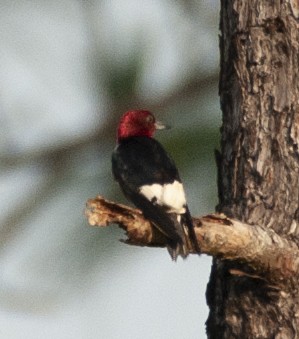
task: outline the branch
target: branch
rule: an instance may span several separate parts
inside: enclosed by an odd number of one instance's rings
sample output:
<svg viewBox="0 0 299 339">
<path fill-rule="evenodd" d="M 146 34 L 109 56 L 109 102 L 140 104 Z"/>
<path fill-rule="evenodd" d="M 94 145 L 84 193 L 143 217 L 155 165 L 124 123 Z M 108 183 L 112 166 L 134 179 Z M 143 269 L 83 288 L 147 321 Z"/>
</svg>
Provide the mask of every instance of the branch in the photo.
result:
<svg viewBox="0 0 299 339">
<path fill-rule="evenodd" d="M 261 278 L 276 284 L 281 284 L 289 280 L 299 274 L 299 251 L 296 244 L 281 237 L 271 229 L 255 225 L 246 224 L 236 220 L 231 219 L 222 214 L 212 214 L 198 218 L 193 218 L 194 226 L 201 252 L 217 258 L 245 263 L 255 271 L 254 275 L 248 274 L 237 270 L 233 270 L 229 273 L 240 275 L 248 275 L 252 277 L 257 277 L 256 274 Z M 129 244 L 143 246 L 166 247 L 166 238 L 147 220 L 143 216 L 141 211 L 119 204 L 106 200 L 103 197 L 99 196 L 94 199 L 88 200 L 85 213 L 91 226 L 106 226 L 113 223 L 117 224 L 126 231 L 127 239 L 125 242 Z"/>
</svg>

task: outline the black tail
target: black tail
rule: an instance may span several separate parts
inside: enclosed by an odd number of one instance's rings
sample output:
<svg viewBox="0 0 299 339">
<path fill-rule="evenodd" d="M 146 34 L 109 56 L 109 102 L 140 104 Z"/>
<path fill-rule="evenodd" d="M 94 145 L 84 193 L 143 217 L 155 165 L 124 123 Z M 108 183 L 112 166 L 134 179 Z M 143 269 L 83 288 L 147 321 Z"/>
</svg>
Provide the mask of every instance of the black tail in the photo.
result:
<svg viewBox="0 0 299 339">
<path fill-rule="evenodd" d="M 188 248 L 186 243 L 180 239 L 179 241 L 174 241 L 171 239 L 168 240 L 167 248 L 170 255 L 173 261 L 176 261 L 179 255 L 184 259 L 188 256 L 189 252 Z"/>
<path fill-rule="evenodd" d="M 129 199 L 134 202 L 135 205 L 142 210 L 144 216 L 153 223 L 160 232 L 166 236 L 167 240 L 167 248 L 171 258 L 175 261 L 179 255 L 186 258 L 189 253 L 190 243 L 195 253 L 200 253 L 200 248 L 198 244 L 194 230 L 191 216 L 187 206 L 186 209 L 186 213 L 182 215 L 179 215 L 175 213 L 168 213 L 164 206 L 155 205 L 144 197 L 135 193 L 129 195 Z"/>
<path fill-rule="evenodd" d="M 185 238 L 185 241 L 188 241 L 188 237 L 191 244 L 195 253 L 200 254 L 201 252 L 200 246 L 199 246 L 193 224 L 192 218 L 190 213 L 188 207 L 186 207 L 186 212 L 182 217 L 182 221 L 181 221 L 184 226 L 186 225 L 187 227 L 188 234 L 186 234 L 186 231 L 184 232 Z"/>
<path fill-rule="evenodd" d="M 180 238 L 174 239 L 169 239 L 167 248 L 169 253 L 175 262 L 179 254 L 184 260 L 190 252 L 190 246 L 194 252 L 200 254 L 200 249 L 194 229 L 192 218 L 187 206 L 186 208 L 186 213 L 182 215 L 173 214 L 169 214 L 169 216 L 174 222 L 177 233 Z"/>
</svg>

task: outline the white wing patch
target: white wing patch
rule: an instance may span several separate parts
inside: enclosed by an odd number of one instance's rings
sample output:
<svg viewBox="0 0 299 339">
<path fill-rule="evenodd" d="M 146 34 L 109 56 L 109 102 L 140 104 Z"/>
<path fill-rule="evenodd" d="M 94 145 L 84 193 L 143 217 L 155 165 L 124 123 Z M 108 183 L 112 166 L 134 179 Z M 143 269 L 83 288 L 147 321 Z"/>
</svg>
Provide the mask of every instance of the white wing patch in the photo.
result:
<svg viewBox="0 0 299 339">
<path fill-rule="evenodd" d="M 167 207 L 169 213 L 173 213 L 182 214 L 186 212 L 186 202 L 185 193 L 183 187 L 181 183 L 175 180 L 173 183 L 164 184 L 164 185 L 159 184 L 145 185 L 139 188 L 140 193 L 145 196 L 148 200 L 152 201 L 157 204 Z"/>
</svg>

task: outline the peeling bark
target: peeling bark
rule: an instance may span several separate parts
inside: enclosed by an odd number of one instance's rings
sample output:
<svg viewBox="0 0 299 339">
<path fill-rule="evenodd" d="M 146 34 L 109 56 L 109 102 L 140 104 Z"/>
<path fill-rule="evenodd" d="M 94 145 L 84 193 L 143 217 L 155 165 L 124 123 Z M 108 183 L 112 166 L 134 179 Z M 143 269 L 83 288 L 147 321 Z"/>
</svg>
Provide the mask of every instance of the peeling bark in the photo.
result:
<svg viewBox="0 0 299 339">
<path fill-rule="evenodd" d="M 299 20 L 299 1 L 283 0 L 279 1 L 255 0 L 251 1 L 231 0 L 227 1 L 221 0 L 221 29 L 220 46 L 221 54 L 220 95 L 223 114 L 221 153 L 218 157 L 219 183 L 219 203 L 217 211 L 222 212 L 250 225 L 257 225 L 271 229 L 286 239 L 290 239 L 299 245 L 299 152 L 298 148 L 299 138 Z M 210 309 L 210 313 L 207 323 L 208 338 L 299 338 L 299 312 L 298 279 L 284 288 L 284 292 L 273 297 L 267 287 L 258 285 L 248 277 L 236 278 L 227 274 L 235 265 L 231 262 L 221 262 L 215 258 L 207 293 L 207 298 Z"/>
<path fill-rule="evenodd" d="M 283 289 L 294 280 L 295 276 L 299 277 L 299 250 L 296 244 L 281 237 L 272 230 L 266 227 L 252 226 L 227 217 L 223 214 L 214 214 L 197 218 L 193 218 L 197 239 L 201 249 L 201 253 L 205 253 L 219 259 L 229 261 L 245 262 L 248 266 L 246 271 L 242 270 L 240 265 L 236 266 L 230 268 L 229 273 L 240 277 L 248 277 L 262 280 L 267 283 L 269 288 Z M 118 224 L 121 228 L 125 230 L 127 238 L 126 243 L 134 245 L 158 247 L 165 247 L 167 243 L 166 237 L 144 217 L 140 210 L 132 208 L 109 201 L 100 196 L 96 198 L 88 201 L 85 213 L 88 219 L 90 225 L 104 227 L 111 224 Z M 190 253 L 194 253 L 194 249 L 190 242 L 189 247 Z"/>
</svg>

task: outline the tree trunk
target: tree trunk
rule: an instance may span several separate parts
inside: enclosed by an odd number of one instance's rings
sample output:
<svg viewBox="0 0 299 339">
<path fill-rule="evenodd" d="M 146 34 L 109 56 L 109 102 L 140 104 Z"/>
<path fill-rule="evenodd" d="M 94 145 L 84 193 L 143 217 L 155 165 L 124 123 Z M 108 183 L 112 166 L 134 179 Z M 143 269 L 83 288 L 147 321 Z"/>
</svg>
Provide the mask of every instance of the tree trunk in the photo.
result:
<svg viewBox="0 0 299 339">
<path fill-rule="evenodd" d="M 221 152 L 218 158 L 219 182 L 219 200 L 218 211 L 252 225 L 256 224 L 271 228 L 279 234 L 299 244 L 299 200 L 299 103 L 299 0 L 254 0 L 250 1 L 238 0 L 221 0 L 221 35 L 220 40 L 221 60 L 220 93 L 223 118 Z M 210 310 L 207 326 L 208 338 L 266 338 L 299 338 L 299 308 L 298 281 L 288 281 L 283 289 L 276 289 L 265 281 L 246 276 L 234 276 L 229 273 L 232 268 L 252 273 L 252 269 L 239 262 L 231 262 L 214 259 L 207 295 L 207 299 Z"/>
</svg>

